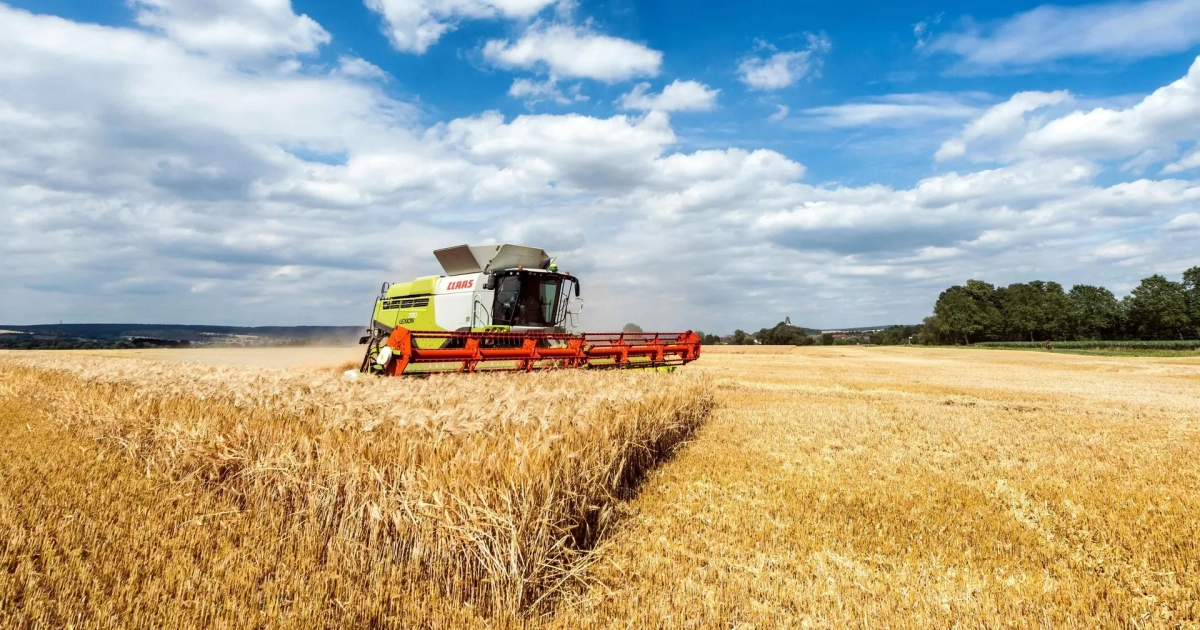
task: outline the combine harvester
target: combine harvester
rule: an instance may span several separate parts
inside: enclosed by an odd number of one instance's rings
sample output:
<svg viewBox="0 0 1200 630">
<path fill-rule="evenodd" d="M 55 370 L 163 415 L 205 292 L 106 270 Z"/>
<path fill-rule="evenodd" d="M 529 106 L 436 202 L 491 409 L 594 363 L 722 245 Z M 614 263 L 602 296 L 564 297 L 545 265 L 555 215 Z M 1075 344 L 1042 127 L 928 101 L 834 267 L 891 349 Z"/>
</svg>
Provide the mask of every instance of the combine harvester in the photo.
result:
<svg viewBox="0 0 1200 630">
<path fill-rule="evenodd" d="M 654 369 L 687 364 L 700 355 L 700 339 L 694 332 L 672 333 L 594 333 L 574 334 L 583 305 L 578 279 L 568 272 L 560 273 L 553 259 L 540 249 L 507 244 L 501 245 L 451 247 L 433 252 L 447 275 L 420 278 L 406 283 L 384 284 L 376 302 L 368 333 L 359 343 L 369 346 L 359 371 L 395 376 L 436 371 L 475 372 L 485 370 L 529 371 L 548 368 L 617 368 Z"/>
</svg>

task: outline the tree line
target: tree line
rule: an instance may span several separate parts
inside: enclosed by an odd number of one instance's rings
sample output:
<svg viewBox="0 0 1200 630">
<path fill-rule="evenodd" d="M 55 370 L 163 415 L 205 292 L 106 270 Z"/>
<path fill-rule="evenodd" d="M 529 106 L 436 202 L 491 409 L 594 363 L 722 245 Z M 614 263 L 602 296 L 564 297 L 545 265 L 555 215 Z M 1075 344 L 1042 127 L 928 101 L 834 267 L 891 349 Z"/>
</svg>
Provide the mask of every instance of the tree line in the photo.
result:
<svg viewBox="0 0 1200 630">
<path fill-rule="evenodd" d="M 1000 287 L 978 280 L 969 280 L 963 285 L 952 286 L 941 293 L 935 303 L 933 316 L 926 318 L 918 337 L 923 344 L 970 344 L 984 341 L 1103 340 L 1168 340 L 1200 338 L 1200 270 L 1200 266 L 1187 269 L 1178 283 L 1158 274 L 1143 279 L 1130 294 L 1119 300 L 1105 287 L 1077 284 L 1068 291 L 1059 283 L 1039 280 Z"/>
<path fill-rule="evenodd" d="M 1113 292 L 1104 287 L 1078 284 L 1067 290 L 1058 282 L 1037 280 L 998 287 L 984 281 L 972 279 L 941 292 L 934 306 L 934 313 L 918 326 L 891 326 L 875 332 L 864 332 L 841 338 L 793 324 L 789 319 L 754 333 L 738 330 L 730 335 L 721 336 L 699 332 L 704 344 L 757 345 L 824 345 L 847 344 L 901 345 L 906 344 L 939 345 L 968 344 L 993 341 L 1156 341 L 1200 339 L 1200 265 L 1184 271 L 1178 283 L 1158 274 L 1145 278 L 1125 298 L 1117 299 Z M 640 330 L 636 325 L 629 324 L 625 331 Z"/>
<path fill-rule="evenodd" d="M 845 345 L 864 344 L 895 345 L 913 343 L 913 338 L 922 331 L 920 326 L 892 326 L 877 332 L 863 332 L 842 336 L 794 325 L 787 319 L 770 328 L 763 328 L 753 334 L 739 329 L 732 334 L 723 337 L 698 331 L 703 344 L 752 345 L 789 345 L 798 346 L 821 345 Z"/>
<path fill-rule="evenodd" d="M 821 331 L 808 329 L 801 326 L 794 326 L 788 318 L 771 328 L 764 328 L 755 333 L 748 333 L 740 329 L 735 330 L 733 334 L 722 337 L 697 331 L 703 343 L 707 345 L 721 343 L 732 345 L 796 345 L 800 346 L 819 344 L 823 342 Z"/>
</svg>

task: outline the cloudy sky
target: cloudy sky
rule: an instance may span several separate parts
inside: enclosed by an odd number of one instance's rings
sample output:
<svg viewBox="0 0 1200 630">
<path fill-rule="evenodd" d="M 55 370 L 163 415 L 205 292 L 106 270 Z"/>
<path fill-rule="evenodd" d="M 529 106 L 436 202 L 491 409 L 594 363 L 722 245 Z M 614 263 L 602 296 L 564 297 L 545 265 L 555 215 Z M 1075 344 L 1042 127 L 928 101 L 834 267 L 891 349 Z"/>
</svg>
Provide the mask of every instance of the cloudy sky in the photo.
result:
<svg viewBox="0 0 1200 630">
<path fill-rule="evenodd" d="M 974 277 L 1000 284 L 1038 279 L 1106 285 L 1121 295 L 1151 272 L 1175 276 L 1200 260 L 1200 0 L 1091 3 L 761 0 L 753 3 L 679 0 L 9 0 L 0 3 L 0 323 L 143 322 L 258 325 L 365 323 L 379 284 L 439 272 L 432 249 L 463 243 L 514 242 L 546 248 L 584 282 L 586 329 L 610 328 L 631 320 L 648 328 L 759 329 L 785 317 L 815 328 L 919 322 L 942 288 Z"/>
</svg>

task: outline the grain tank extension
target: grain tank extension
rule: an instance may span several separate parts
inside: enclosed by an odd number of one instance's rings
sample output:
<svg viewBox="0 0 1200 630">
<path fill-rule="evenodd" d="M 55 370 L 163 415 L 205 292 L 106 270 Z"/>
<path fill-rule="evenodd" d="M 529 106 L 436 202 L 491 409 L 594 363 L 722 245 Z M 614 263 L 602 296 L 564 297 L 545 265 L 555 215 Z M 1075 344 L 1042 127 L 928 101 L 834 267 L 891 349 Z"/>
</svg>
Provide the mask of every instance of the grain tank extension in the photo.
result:
<svg viewBox="0 0 1200 630">
<path fill-rule="evenodd" d="M 695 333 L 575 333 L 584 307 L 579 280 L 568 272 L 560 272 L 554 260 L 541 249 L 508 244 L 477 246 L 462 245 L 433 252 L 446 274 L 385 285 L 376 300 L 370 326 L 360 342 L 368 346 L 360 371 L 394 375 L 429 371 L 531 370 L 549 368 L 655 368 L 685 364 L 699 357 L 700 342 Z"/>
</svg>

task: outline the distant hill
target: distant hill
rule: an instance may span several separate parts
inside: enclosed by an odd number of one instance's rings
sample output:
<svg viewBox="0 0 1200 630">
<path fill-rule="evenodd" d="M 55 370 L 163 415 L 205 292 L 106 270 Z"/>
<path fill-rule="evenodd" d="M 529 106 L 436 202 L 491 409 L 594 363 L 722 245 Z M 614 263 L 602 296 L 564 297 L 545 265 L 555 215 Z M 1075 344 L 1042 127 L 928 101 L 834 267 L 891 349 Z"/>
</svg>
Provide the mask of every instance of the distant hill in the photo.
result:
<svg viewBox="0 0 1200 630">
<path fill-rule="evenodd" d="M 155 324 L 74 324 L 6 325 L 0 324 L 0 349 L 135 348 L 139 347 L 256 346 L 342 345 L 355 343 L 364 331 L 362 326 L 273 326 L 251 327 Z"/>
</svg>

